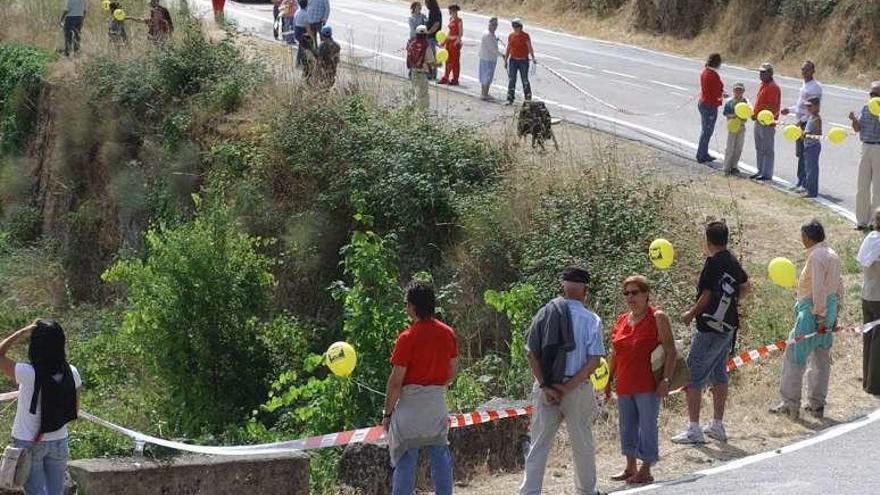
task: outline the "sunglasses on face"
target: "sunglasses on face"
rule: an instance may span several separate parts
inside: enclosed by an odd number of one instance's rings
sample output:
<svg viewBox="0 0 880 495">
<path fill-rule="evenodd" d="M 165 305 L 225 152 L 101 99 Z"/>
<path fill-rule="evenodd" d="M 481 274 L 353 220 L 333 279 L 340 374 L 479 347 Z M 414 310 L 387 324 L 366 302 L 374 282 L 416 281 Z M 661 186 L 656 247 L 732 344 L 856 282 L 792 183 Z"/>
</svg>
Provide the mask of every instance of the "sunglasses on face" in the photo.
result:
<svg viewBox="0 0 880 495">
<path fill-rule="evenodd" d="M 642 291 L 640 290 L 631 290 L 629 291 L 625 290 L 621 293 L 626 297 L 631 296 L 636 296 L 642 293 Z"/>
</svg>

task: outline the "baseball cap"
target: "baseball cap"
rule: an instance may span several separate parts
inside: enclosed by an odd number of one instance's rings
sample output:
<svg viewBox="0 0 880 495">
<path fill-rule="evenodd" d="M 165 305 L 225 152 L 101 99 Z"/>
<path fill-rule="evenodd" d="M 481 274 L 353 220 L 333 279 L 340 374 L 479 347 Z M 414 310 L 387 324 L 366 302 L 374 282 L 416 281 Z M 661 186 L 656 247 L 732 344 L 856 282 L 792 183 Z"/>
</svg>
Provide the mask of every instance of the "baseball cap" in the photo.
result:
<svg viewBox="0 0 880 495">
<path fill-rule="evenodd" d="M 420 25 L 416 27 L 415 32 L 418 34 L 427 34 L 427 27 L 424 25 Z"/>
<path fill-rule="evenodd" d="M 739 89 L 741 90 L 745 90 L 745 88 L 744 83 L 740 82 L 738 82 L 733 85 L 733 89 L 735 90 Z"/>
<path fill-rule="evenodd" d="M 321 36 L 330 37 L 332 37 L 333 31 L 332 27 L 330 26 L 325 26 L 321 28 L 320 32 Z"/>
<path fill-rule="evenodd" d="M 765 62 L 758 68 L 759 72 L 774 72 L 774 68 L 772 64 L 768 62 Z"/>
<path fill-rule="evenodd" d="M 871 84 L 870 91 L 873 92 L 880 92 L 880 80 L 876 81 L 873 81 Z"/>
<path fill-rule="evenodd" d="M 518 26 L 522 27 L 523 25 L 522 20 L 519 18 L 515 18 L 511 21 L 511 25 L 514 26 Z"/>
</svg>

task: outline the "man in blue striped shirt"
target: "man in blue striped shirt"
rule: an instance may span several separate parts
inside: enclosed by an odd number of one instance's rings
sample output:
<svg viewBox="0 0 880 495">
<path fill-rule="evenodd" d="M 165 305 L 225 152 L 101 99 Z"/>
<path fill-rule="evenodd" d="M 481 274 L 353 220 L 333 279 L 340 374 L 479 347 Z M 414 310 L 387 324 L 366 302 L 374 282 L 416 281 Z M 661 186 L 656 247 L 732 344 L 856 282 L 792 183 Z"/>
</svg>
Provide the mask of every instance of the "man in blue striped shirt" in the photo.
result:
<svg viewBox="0 0 880 495">
<path fill-rule="evenodd" d="M 866 104 L 858 117 L 853 111 L 849 115 L 853 130 L 858 133 L 862 142 L 862 151 L 858 174 L 858 182 L 856 198 L 856 211 L 857 223 L 856 230 L 868 230 L 874 208 L 880 207 L 880 117 L 871 113 Z M 880 81 L 875 81 L 871 84 L 870 98 L 880 97 Z"/>
</svg>

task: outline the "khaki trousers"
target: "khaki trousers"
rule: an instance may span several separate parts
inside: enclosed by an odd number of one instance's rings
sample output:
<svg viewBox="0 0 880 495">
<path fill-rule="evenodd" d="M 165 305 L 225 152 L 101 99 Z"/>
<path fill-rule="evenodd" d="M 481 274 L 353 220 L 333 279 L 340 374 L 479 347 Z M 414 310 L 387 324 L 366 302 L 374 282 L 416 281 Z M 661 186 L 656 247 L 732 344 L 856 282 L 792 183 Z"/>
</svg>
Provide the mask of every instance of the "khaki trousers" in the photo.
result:
<svg viewBox="0 0 880 495">
<path fill-rule="evenodd" d="M 414 103 L 417 108 L 422 111 L 427 111 L 429 108 L 429 88 L 428 84 L 427 73 L 419 70 L 413 70 L 411 73 L 411 78 L 414 94 Z"/>
<path fill-rule="evenodd" d="M 744 123 L 738 133 L 728 133 L 728 135 L 723 166 L 723 172 L 729 172 L 738 168 L 738 163 L 740 160 L 744 146 L 745 136 L 746 131 Z"/>
<path fill-rule="evenodd" d="M 798 364 L 794 358 L 794 346 L 788 346 L 784 354 L 782 374 L 780 379 L 779 394 L 782 401 L 795 410 L 800 410 L 804 378 L 806 378 L 807 402 L 809 406 L 816 408 L 825 406 L 829 383 L 832 360 L 830 347 L 816 347 L 810 354 L 805 364 Z"/>
<path fill-rule="evenodd" d="M 520 488 L 520 495 L 541 495 L 543 479 L 548 457 L 560 424 L 564 419 L 570 439 L 575 469 L 575 494 L 580 495 L 596 495 L 597 483 L 595 459 L 595 449 L 591 426 L 596 413 L 595 396 L 589 382 L 564 397 L 559 405 L 547 404 L 543 391 L 536 384 L 533 388 L 532 397 L 534 409 L 531 421 L 531 444 L 526 459 L 524 479 Z"/>
<path fill-rule="evenodd" d="M 856 201 L 856 216 L 858 225 L 867 226 L 873 224 L 873 209 L 880 206 L 880 144 L 869 144 L 863 143 L 861 157 L 859 165 Z"/>
</svg>

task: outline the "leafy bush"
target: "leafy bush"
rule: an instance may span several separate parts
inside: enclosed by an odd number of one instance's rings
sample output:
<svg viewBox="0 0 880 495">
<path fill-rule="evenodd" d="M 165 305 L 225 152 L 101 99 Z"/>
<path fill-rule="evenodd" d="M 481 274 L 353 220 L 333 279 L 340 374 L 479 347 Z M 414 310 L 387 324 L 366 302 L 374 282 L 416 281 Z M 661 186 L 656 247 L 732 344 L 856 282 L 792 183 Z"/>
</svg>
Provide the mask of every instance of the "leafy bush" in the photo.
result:
<svg viewBox="0 0 880 495">
<path fill-rule="evenodd" d="M 38 208 L 30 206 L 12 206 L 6 213 L 2 222 L 2 226 L 10 242 L 17 244 L 29 244 L 39 239 L 42 233 L 42 216 L 41 212 Z"/>
<path fill-rule="evenodd" d="M 341 224 L 354 212 L 350 199 L 356 197 L 365 199 L 365 213 L 374 218 L 376 231 L 396 234 L 400 252 L 408 255 L 401 259 L 403 271 L 437 267 L 442 257 L 442 252 L 458 235 L 455 201 L 460 195 L 483 188 L 496 182 L 504 160 L 502 155 L 473 136 L 472 132 L 463 128 L 452 129 L 403 109 L 380 108 L 362 96 L 354 95 L 338 101 L 298 105 L 278 115 L 274 130 L 277 159 L 267 165 L 267 180 L 270 192 L 287 194 L 294 182 L 313 193 L 317 200 L 316 209 L 335 212 Z M 282 203 L 291 198 L 273 196 Z"/>
<path fill-rule="evenodd" d="M 193 222 L 170 228 L 155 228 L 146 232 L 147 255 L 145 259 L 131 259 L 118 262 L 105 273 L 104 280 L 124 283 L 128 291 L 124 330 L 132 335 L 151 364 L 155 373 L 169 385 L 171 410 L 188 412 L 178 416 L 184 432 L 216 432 L 247 417 L 253 407 L 265 400 L 270 376 L 270 356 L 260 337 L 262 320 L 268 309 L 272 260 L 258 253 L 269 242 L 243 234 L 222 205 L 200 208 Z"/>
<path fill-rule="evenodd" d="M 351 242 L 341 250 L 344 273 L 351 283 L 337 282 L 332 289 L 335 298 L 342 303 L 344 310 L 343 332 L 345 340 L 355 348 L 358 355 L 358 364 L 351 378 L 325 377 L 314 376 L 323 361 L 322 355 L 312 355 L 305 360 L 304 373 L 313 375 L 307 379 L 294 372 L 286 372 L 273 386 L 273 393 L 263 409 L 271 413 L 284 409 L 292 424 L 288 425 L 298 431 L 317 432 L 338 431 L 342 428 L 359 427 L 376 420 L 384 399 L 369 391 L 366 387 L 382 390 L 390 369 L 388 362 L 397 334 L 409 323 L 403 306 L 404 294 L 399 281 L 390 239 L 384 239 L 370 230 L 358 230 L 352 233 Z M 369 216 L 358 213 L 356 219 L 357 224 L 368 228 L 371 223 Z"/>
<path fill-rule="evenodd" d="M 652 269 L 646 253 L 651 240 L 664 231 L 663 214 L 671 196 L 671 188 L 654 184 L 646 177 L 631 179 L 619 176 L 614 171 L 590 172 L 579 180 L 565 184 L 544 194 L 531 219 L 532 229 L 526 234 L 522 244 L 522 267 L 525 281 L 536 288 L 540 299 L 545 301 L 558 294 L 560 269 L 569 265 L 579 265 L 587 267 L 591 274 L 590 300 L 592 308 L 606 321 L 613 317 L 619 300 L 619 284 L 626 276 L 637 273 L 649 274 Z"/>
<path fill-rule="evenodd" d="M 511 333 L 508 345 L 509 349 L 509 358 L 507 368 L 503 373 L 502 388 L 505 397 L 520 398 L 527 398 L 531 387 L 532 379 L 525 348 L 527 331 L 534 314 L 540 306 L 537 292 L 534 287 L 528 284 L 519 283 L 502 292 L 491 290 L 485 292 L 484 297 L 487 304 L 497 311 L 503 313 L 510 323 Z"/>
<path fill-rule="evenodd" d="M 48 64 L 56 58 L 55 54 L 43 49 L 33 47 L 17 42 L 1 42 L 0 47 L 0 154 L 20 151 L 28 138 L 35 121 L 38 96 L 43 86 L 43 80 Z"/>
</svg>

